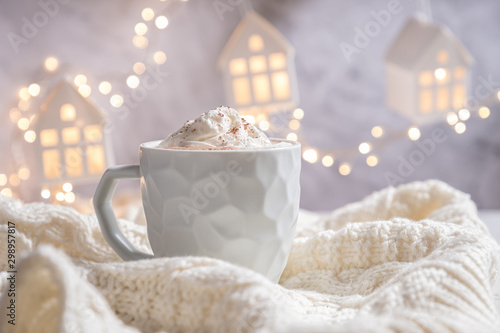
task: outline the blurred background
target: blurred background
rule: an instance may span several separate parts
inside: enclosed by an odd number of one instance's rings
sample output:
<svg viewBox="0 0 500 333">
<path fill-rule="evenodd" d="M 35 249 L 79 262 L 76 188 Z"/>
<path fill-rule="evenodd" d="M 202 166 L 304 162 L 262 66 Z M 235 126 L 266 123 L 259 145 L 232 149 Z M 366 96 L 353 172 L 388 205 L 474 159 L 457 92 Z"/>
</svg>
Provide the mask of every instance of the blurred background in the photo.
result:
<svg viewBox="0 0 500 333">
<path fill-rule="evenodd" d="M 431 8 L 433 22 L 447 26 L 475 60 L 468 68 L 471 101 L 470 116 L 456 112 L 460 119 L 449 118 L 446 111 L 439 121 L 419 123 L 388 106 L 386 100 L 388 87 L 386 55 L 408 20 L 419 10 L 430 12 L 423 2 L 404 0 L 399 1 L 253 0 L 250 6 L 277 30 L 295 51 L 294 62 L 287 67 L 291 86 L 298 88 L 288 109 L 267 117 L 261 127 L 273 131 L 274 122 L 298 120 L 287 130 L 275 130 L 284 136 L 294 132 L 305 144 L 302 178 L 302 208 L 314 210 L 329 210 L 360 199 L 376 190 L 399 183 L 436 178 L 472 195 L 479 208 L 500 208 L 500 73 L 498 37 L 500 33 L 500 2 L 493 0 L 468 1 L 446 0 L 432 1 Z M 109 153 L 100 132 L 88 127 L 82 135 L 94 145 L 86 157 L 99 156 L 86 170 L 96 176 L 106 165 L 138 163 L 138 144 L 165 137 L 189 119 L 228 101 L 224 69 L 216 67 L 220 55 L 237 25 L 248 14 L 249 4 L 235 1 L 190 0 L 186 1 L 79 0 L 53 1 L 4 0 L 0 5 L 0 103 L 0 183 L 3 193 L 29 201 L 54 200 L 56 181 L 44 182 L 39 159 L 41 129 L 35 124 L 42 104 L 50 105 L 65 97 L 69 105 L 85 108 L 85 103 L 62 86 L 50 94 L 61 78 L 68 78 L 72 87 L 106 115 L 108 122 L 105 132 L 110 145 Z M 61 191 L 90 197 L 96 185 L 94 176 L 85 181 L 74 181 L 75 188 Z M 427 139 L 433 140 L 435 147 L 430 154 L 415 153 Z M 148 74 L 150 85 L 140 94 L 132 89 L 143 82 Z M 89 117 L 80 120 L 79 126 L 97 124 L 99 120 Z M 357 33 L 373 29 L 362 44 Z M 384 10 L 391 15 L 379 23 L 376 18 Z M 65 163 L 83 163 L 80 157 L 66 158 Z M 378 125 L 384 134 L 379 139 L 372 129 Z M 100 160 L 104 152 L 109 159 L 109 164 Z M 432 139 L 437 128 L 441 141 Z M 409 47 L 420 40 L 408 38 Z M 68 107 L 65 112 L 71 117 L 72 109 Z M 414 125 L 418 133 L 408 131 Z M 457 121 L 467 126 L 455 127 Z"/>
</svg>

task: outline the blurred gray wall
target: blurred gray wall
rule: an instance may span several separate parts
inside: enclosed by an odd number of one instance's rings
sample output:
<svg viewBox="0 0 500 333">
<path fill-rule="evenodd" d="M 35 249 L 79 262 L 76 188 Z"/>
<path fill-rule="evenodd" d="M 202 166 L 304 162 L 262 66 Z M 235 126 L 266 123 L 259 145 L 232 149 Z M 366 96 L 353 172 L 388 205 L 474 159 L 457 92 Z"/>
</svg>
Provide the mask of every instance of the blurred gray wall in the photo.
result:
<svg viewBox="0 0 500 333">
<path fill-rule="evenodd" d="M 164 137 L 190 119 L 211 108 L 224 103 L 221 73 L 215 68 L 218 55 L 241 17 L 238 9 L 226 12 L 221 20 L 211 0 L 188 0 L 172 15 L 165 13 L 170 20 L 169 26 L 150 42 L 150 51 L 163 50 L 169 59 L 161 68 L 170 75 L 122 120 L 113 113 L 109 104 L 97 91 L 97 83 L 105 79 L 126 93 L 130 91 L 124 83 L 133 63 L 143 58 L 146 53 L 131 46 L 135 23 L 140 22 L 140 12 L 146 5 L 158 10 L 168 2 L 119 0 L 70 0 L 58 6 L 58 13 L 15 53 L 7 37 L 9 32 L 21 33 L 24 17 L 31 19 L 41 8 L 37 1 L 17 0 L 0 0 L 0 173 L 11 168 L 10 147 L 14 129 L 8 120 L 8 112 L 15 102 L 19 88 L 42 77 L 41 65 L 47 56 L 56 56 L 69 74 L 86 73 L 94 90 L 92 96 L 101 107 L 109 112 L 114 128 L 112 135 L 117 165 L 138 162 L 138 145 L 143 142 Z M 412 124 L 385 106 L 384 54 L 408 16 L 417 10 L 417 1 L 401 0 L 402 12 L 392 16 L 390 23 L 358 54 L 348 64 L 339 46 L 343 41 L 352 45 L 356 26 L 362 28 L 373 19 L 371 12 L 387 8 L 389 1 L 335 0 L 254 0 L 253 7 L 280 30 L 296 49 L 301 106 L 307 112 L 302 123 L 308 142 L 322 149 L 336 149 L 353 146 L 370 139 L 370 129 L 378 124 L 390 131 L 403 130 Z M 491 104 L 492 115 L 488 120 L 473 119 L 467 122 L 467 132 L 458 136 L 449 126 L 439 125 L 445 132 L 447 139 L 408 176 L 403 177 L 405 182 L 435 178 L 440 179 L 463 191 L 470 193 L 480 208 L 500 208 L 500 107 Z M 398 165 L 419 147 L 408 139 L 397 141 L 378 153 L 380 164 L 372 169 L 360 158 L 353 160 L 353 172 L 346 177 L 340 175 L 336 168 L 326 168 L 319 164 L 303 163 L 302 186 L 302 206 L 309 209 L 328 210 L 362 198 L 373 191 L 387 186 L 386 171 L 397 173 Z M 500 89 L 500 2 L 493 0 L 441 0 L 431 2 L 435 21 L 448 25 L 477 60 L 472 75 L 474 88 L 490 75 Z M 429 138 L 436 125 L 422 128 L 422 139 Z"/>
</svg>

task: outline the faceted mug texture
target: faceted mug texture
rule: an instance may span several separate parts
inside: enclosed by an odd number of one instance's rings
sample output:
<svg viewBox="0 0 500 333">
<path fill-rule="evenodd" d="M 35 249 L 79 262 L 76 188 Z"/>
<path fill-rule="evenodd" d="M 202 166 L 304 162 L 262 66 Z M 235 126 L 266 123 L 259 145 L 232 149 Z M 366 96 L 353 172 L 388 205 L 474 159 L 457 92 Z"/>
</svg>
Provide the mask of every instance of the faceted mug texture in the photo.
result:
<svg viewBox="0 0 500 333">
<path fill-rule="evenodd" d="M 154 147 L 160 142 L 152 142 L 141 146 L 140 168 L 141 172 L 141 187 L 145 212 L 148 224 L 148 237 L 155 256 L 175 256 L 194 255 L 214 257 L 250 268 L 277 282 L 285 266 L 294 236 L 299 209 L 301 156 L 300 144 L 278 148 L 253 150 L 197 151 L 160 149 Z"/>
</svg>

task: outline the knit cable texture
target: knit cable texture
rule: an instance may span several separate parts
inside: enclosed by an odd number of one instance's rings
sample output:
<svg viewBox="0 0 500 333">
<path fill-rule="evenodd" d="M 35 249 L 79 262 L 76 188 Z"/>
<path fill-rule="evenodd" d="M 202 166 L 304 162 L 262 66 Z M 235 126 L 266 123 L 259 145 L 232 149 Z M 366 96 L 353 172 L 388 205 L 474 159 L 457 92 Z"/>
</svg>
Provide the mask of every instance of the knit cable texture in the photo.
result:
<svg viewBox="0 0 500 333">
<path fill-rule="evenodd" d="M 500 319 L 494 305 L 492 287 L 499 274 L 500 248 L 478 217 L 476 207 L 468 196 L 439 181 L 409 183 L 396 188 L 390 187 L 326 215 L 301 211 L 298 228 L 286 268 L 278 285 L 252 271 L 215 259 L 203 257 L 179 257 L 123 262 L 106 243 L 94 215 L 85 215 L 67 207 L 37 203 L 26 204 L 0 195 L 0 332 L 77 332 L 81 333 L 200 332 L 500 332 Z M 5 311 L 9 303 L 8 290 L 7 244 L 8 220 L 16 224 L 16 326 L 9 324 Z M 120 219 L 120 227 L 128 239 L 141 251 L 149 251 L 146 226 Z"/>
</svg>

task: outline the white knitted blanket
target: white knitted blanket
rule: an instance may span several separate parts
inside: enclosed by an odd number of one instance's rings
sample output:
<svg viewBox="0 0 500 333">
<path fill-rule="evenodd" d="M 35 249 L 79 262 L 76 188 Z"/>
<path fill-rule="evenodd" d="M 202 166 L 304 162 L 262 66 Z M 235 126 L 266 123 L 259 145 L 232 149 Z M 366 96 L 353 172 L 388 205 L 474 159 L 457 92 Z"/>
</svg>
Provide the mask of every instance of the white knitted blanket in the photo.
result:
<svg viewBox="0 0 500 333">
<path fill-rule="evenodd" d="M 0 332 L 80 332 L 89 333 L 112 332 L 429 332 L 500 332 L 500 320 L 493 303 L 492 286 L 499 273 L 500 262 L 499 247 L 477 216 L 476 207 L 468 196 L 438 181 L 426 181 L 387 189 L 323 216 L 302 211 L 299 220 L 298 231 L 286 268 L 278 286 L 249 270 L 214 259 L 199 257 L 164 258 L 123 263 L 104 240 L 94 215 L 83 215 L 70 208 L 37 203 L 27 204 L 0 196 L 0 269 L 1 305 Z M 5 311 L 10 302 L 7 257 L 8 220 L 15 223 L 17 277 L 15 281 L 16 326 L 9 324 Z M 121 227 L 128 239 L 144 252 L 149 250 L 145 226 L 121 219 Z"/>
</svg>

